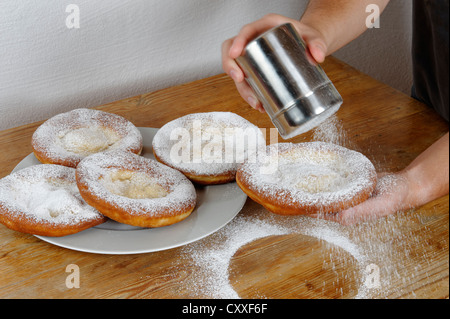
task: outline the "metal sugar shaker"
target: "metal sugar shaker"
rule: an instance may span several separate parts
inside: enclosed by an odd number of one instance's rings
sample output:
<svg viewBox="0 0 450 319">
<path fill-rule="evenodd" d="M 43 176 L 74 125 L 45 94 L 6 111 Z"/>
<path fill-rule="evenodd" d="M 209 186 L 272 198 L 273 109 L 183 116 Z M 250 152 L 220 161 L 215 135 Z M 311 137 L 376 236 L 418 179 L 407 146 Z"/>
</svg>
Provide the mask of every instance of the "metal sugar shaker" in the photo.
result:
<svg viewBox="0 0 450 319">
<path fill-rule="evenodd" d="M 283 139 L 288 139 L 308 131 L 317 126 L 338 111 L 343 101 L 340 95 L 321 67 L 314 61 L 301 37 L 290 22 L 274 28 L 261 35 L 247 44 L 242 55 L 235 60 L 244 72 L 246 80 L 252 88 Z"/>
</svg>

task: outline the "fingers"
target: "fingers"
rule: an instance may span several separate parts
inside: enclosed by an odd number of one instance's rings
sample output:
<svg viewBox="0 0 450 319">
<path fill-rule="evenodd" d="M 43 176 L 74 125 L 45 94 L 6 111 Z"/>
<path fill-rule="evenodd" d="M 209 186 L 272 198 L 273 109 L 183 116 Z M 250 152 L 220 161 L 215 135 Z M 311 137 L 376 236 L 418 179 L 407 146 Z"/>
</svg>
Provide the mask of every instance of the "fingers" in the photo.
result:
<svg viewBox="0 0 450 319">
<path fill-rule="evenodd" d="M 318 31 L 309 27 L 304 24 L 299 25 L 300 30 L 298 30 L 306 44 L 310 53 L 316 62 L 320 63 L 324 62 L 328 49 L 323 37 Z"/>
<path fill-rule="evenodd" d="M 286 18 L 280 15 L 270 14 L 241 28 L 240 32 L 236 37 L 226 40 L 222 45 L 222 68 L 234 81 L 238 91 L 242 98 L 253 108 L 261 112 L 265 112 L 261 103 L 254 92 L 246 82 L 245 77 L 243 72 L 236 62 L 235 59 L 241 55 L 247 43 L 264 32 L 291 19 Z"/>
<path fill-rule="evenodd" d="M 243 80 L 243 74 L 239 67 L 234 60 L 242 54 L 247 43 L 264 32 L 280 24 L 291 20 L 280 15 L 274 14 L 270 14 L 256 21 L 243 26 L 237 36 L 224 42 L 222 46 L 222 62 L 224 71 L 231 76 L 231 72 L 236 77 L 235 81 L 239 82 Z"/>
<path fill-rule="evenodd" d="M 335 222 L 344 225 L 352 225 L 371 220 L 379 218 L 386 215 L 390 214 L 389 209 L 378 209 L 376 201 L 374 202 L 370 199 L 365 202 L 359 205 L 345 210 L 337 213 L 319 214 L 311 215 L 311 217 Z"/>
<path fill-rule="evenodd" d="M 387 216 L 394 213 L 407 210 L 413 207 L 404 200 L 409 192 L 407 184 L 403 177 L 397 174 L 379 174 L 383 177 L 379 178 L 378 184 L 373 194 L 373 196 L 360 204 L 337 213 L 311 216 L 337 222 L 344 225 L 351 225 Z"/>
<path fill-rule="evenodd" d="M 308 48 L 314 60 L 320 63 L 324 62 L 326 55 L 326 48 L 325 44 L 322 40 L 317 38 L 307 42 Z"/>
<path fill-rule="evenodd" d="M 251 39 L 249 39 L 240 34 L 237 35 L 232 41 L 227 53 L 230 58 L 235 59 L 241 55 L 246 45 Z"/>
<path fill-rule="evenodd" d="M 225 72 L 237 82 L 240 82 L 244 80 L 244 76 L 242 71 L 234 60 L 242 54 L 244 49 L 248 42 L 264 32 L 280 24 L 284 17 L 274 14 L 270 14 L 256 21 L 242 27 L 240 31 L 236 37 L 226 40 L 222 45 L 222 65 Z"/>
<path fill-rule="evenodd" d="M 264 108 L 260 102 L 257 98 L 254 92 L 247 83 L 244 79 L 245 79 L 244 74 L 240 68 L 237 64 L 234 59 L 230 58 L 228 53 L 233 42 L 234 38 L 225 41 L 222 45 L 222 66 L 224 70 L 234 81 L 237 89 L 242 98 L 252 107 L 260 112 L 264 112 Z"/>
<path fill-rule="evenodd" d="M 407 197 L 410 192 L 409 181 L 400 173 L 395 173 L 383 172 L 378 174 L 377 186 L 376 187 L 370 198 L 360 204 L 337 213 L 323 214 L 315 214 L 310 217 L 325 219 L 345 225 L 351 225 L 386 216 L 400 211 L 404 211 L 413 208 L 411 204 L 407 202 Z"/>
<path fill-rule="evenodd" d="M 244 80 L 244 75 L 242 71 L 233 58 L 230 57 L 229 52 L 232 44 L 234 40 L 234 38 L 225 41 L 222 45 L 222 67 L 225 72 L 237 83 L 243 82 Z"/>
<path fill-rule="evenodd" d="M 244 100 L 253 108 L 263 113 L 264 109 L 261 103 L 257 98 L 250 86 L 244 81 L 245 82 L 236 83 L 236 87 L 239 93 Z"/>
<path fill-rule="evenodd" d="M 388 215 L 392 212 L 387 208 L 379 206 L 380 202 L 374 199 L 370 199 L 365 202 L 359 205 L 345 210 L 336 214 L 331 215 L 325 217 L 325 219 L 334 221 L 343 225 L 352 225 L 367 221 L 376 219 Z"/>
<path fill-rule="evenodd" d="M 398 204 L 397 199 L 390 196 L 375 196 L 356 206 L 347 209 L 337 213 L 321 214 L 317 214 L 310 217 L 323 219 L 336 222 L 343 225 L 352 225 L 380 218 L 397 212 L 400 206 Z"/>
<path fill-rule="evenodd" d="M 241 55 L 244 48 L 247 43 L 261 34 L 270 29 L 282 23 L 286 22 L 291 19 L 289 19 L 279 15 L 273 14 L 269 14 L 258 20 L 242 27 L 238 35 L 234 38 L 228 53 L 230 57 L 234 59 Z"/>
<path fill-rule="evenodd" d="M 264 112 L 262 105 L 251 88 L 246 84 L 244 73 L 236 62 L 235 59 L 241 56 L 246 45 L 252 40 L 266 31 L 281 24 L 289 22 L 295 26 L 304 39 L 310 52 L 311 56 L 316 62 L 320 63 L 324 61 L 327 53 L 327 47 L 319 32 L 307 26 L 302 24 L 295 20 L 276 14 L 269 14 L 258 20 L 248 24 L 241 28 L 240 32 L 234 37 L 223 42 L 221 50 L 222 58 L 222 68 L 233 80 L 242 98 L 255 109 Z"/>
</svg>

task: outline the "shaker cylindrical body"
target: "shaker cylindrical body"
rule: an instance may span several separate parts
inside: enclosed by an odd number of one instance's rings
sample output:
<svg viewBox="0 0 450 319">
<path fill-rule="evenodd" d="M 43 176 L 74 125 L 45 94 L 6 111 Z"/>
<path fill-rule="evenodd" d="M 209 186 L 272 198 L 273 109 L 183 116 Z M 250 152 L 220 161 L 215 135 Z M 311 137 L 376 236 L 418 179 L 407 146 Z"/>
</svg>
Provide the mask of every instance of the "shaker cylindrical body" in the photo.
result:
<svg viewBox="0 0 450 319">
<path fill-rule="evenodd" d="M 337 111 L 342 103 L 342 98 L 323 70 L 310 55 L 304 42 L 291 24 L 287 23 L 270 30 L 253 40 L 246 46 L 242 55 L 235 59 L 244 72 L 246 80 L 255 92 L 267 113 L 283 138 L 287 139 L 308 131 L 321 123 Z"/>
</svg>

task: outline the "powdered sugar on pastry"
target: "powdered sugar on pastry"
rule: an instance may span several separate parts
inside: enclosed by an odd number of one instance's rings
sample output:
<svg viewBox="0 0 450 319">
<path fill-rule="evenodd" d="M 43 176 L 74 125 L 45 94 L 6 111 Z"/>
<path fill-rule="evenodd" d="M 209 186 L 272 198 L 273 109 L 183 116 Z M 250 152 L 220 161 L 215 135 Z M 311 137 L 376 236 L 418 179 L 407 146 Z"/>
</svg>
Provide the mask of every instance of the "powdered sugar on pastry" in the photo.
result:
<svg viewBox="0 0 450 319">
<path fill-rule="evenodd" d="M 119 222 L 136 226 L 147 227 L 156 227 L 163 226 L 187 217 L 192 211 L 196 204 L 196 191 L 192 183 L 180 172 L 156 161 L 129 152 L 117 151 L 109 151 L 95 154 L 85 158 L 79 164 L 76 171 L 78 186 L 81 194 L 86 201 L 105 215 Z"/>
<path fill-rule="evenodd" d="M 156 156 L 160 161 L 183 172 L 198 175 L 219 175 L 230 171 L 234 179 L 238 165 L 257 153 L 260 148 L 265 148 L 266 143 L 263 135 L 259 128 L 237 114 L 229 112 L 206 112 L 186 115 L 168 123 L 161 128 L 153 139 L 153 149 Z"/>
<path fill-rule="evenodd" d="M 124 118 L 118 115 L 97 110 L 89 109 L 76 109 L 71 111 L 54 116 L 42 124 L 34 133 L 32 139 L 32 145 L 34 153 L 39 160 L 44 163 L 51 163 L 74 167 L 85 157 L 95 153 L 107 150 L 124 150 L 136 153 L 140 153 L 142 149 L 142 136 L 138 129 L 130 122 Z"/>
<path fill-rule="evenodd" d="M 332 144 L 320 142 L 310 142 L 297 144 L 287 143 L 273 144 L 268 146 L 266 154 L 258 157 L 259 161 L 254 163 L 246 162 L 240 167 L 237 177 L 238 183 L 249 196 L 264 205 L 268 205 L 269 210 L 282 214 L 291 214 L 327 212 L 335 212 L 358 203 L 368 198 L 373 191 L 376 183 L 376 174 L 374 166 L 363 154 Z M 275 168 L 269 173 L 264 173 L 262 169 L 268 163 L 276 163 Z"/>
<path fill-rule="evenodd" d="M 137 172 L 126 170 L 113 170 L 99 178 L 104 187 L 113 194 L 135 199 L 154 198 L 161 198 L 168 195 L 168 191 L 163 187 L 158 184 L 158 180 L 143 172 Z"/>
<path fill-rule="evenodd" d="M 59 143 L 60 147 L 67 151 L 84 156 L 87 156 L 94 153 L 106 150 L 120 140 L 120 135 L 110 129 L 99 126 L 94 126 L 92 127 L 84 127 L 60 133 L 56 142 Z"/>
<path fill-rule="evenodd" d="M 71 231 L 65 228 L 64 232 L 75 233 L 78 227 L 83 228 L 85 224 L 93 223 L 98 224 L 107 220 L 99 212 L 87 204 L 80 195 L 75 180 L 75 169 L 58 165 L 44 164 L 31 166 L 11 174 L 0 180 L 0 220 L 8 226 L 15 224 L 19 227 L 23 227 L 33 234 L 34 227 L 48 229 L 47 235 L 59 234 L 59 227 L 68 228 L 72 227 Z"/>
</svg>

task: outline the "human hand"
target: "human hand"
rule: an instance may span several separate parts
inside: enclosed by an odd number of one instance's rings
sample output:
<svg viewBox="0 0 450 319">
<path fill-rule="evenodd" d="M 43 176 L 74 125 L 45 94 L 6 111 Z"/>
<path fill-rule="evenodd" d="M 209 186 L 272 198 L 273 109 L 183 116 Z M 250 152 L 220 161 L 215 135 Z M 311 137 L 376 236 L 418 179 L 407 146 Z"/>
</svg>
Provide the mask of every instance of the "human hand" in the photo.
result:
<svg viewBox="0 0 450 319">
<path fill-rule="evenodd" d="M 241 55 L 247 43 L 261 34 L 270 29 L 285 23 L 291 23 L 299 33 L 307 45 L 311 55 L 318 63 L 324 62 L 327 52 L 327 46 L 323 36 L 316 30 L 296 20 L 275 14 L 269 14 L 261 19 L 246 25 L 241 29 L 238 35 L 225 41 L 222 45 L 222 65 L 223 69 L 234 81 L 237 89 L 242 98 L 251 106 L 255 109 L 264 112 L 264 108 L 251 88 L 244 79 L 244 74 L 235 61 L 235 59 Z"/>
<path fill-rule="evenodd" d="M 406 210 L 412 208 L 412 205 L 409 203 L 408 196 L 411 190 L 408 180 L 402 173 L 391 174 L 383 173 L 379 175 L 377 185 L 371 197 L 364 202 L 358 205 L 337 213 L 332 213 L 324 215 L 314 215 L 313 217 L 334 221 L 344 225 L 350 225 L 378 218 L 392 214 L 402 210 Z"/>
</svg>

